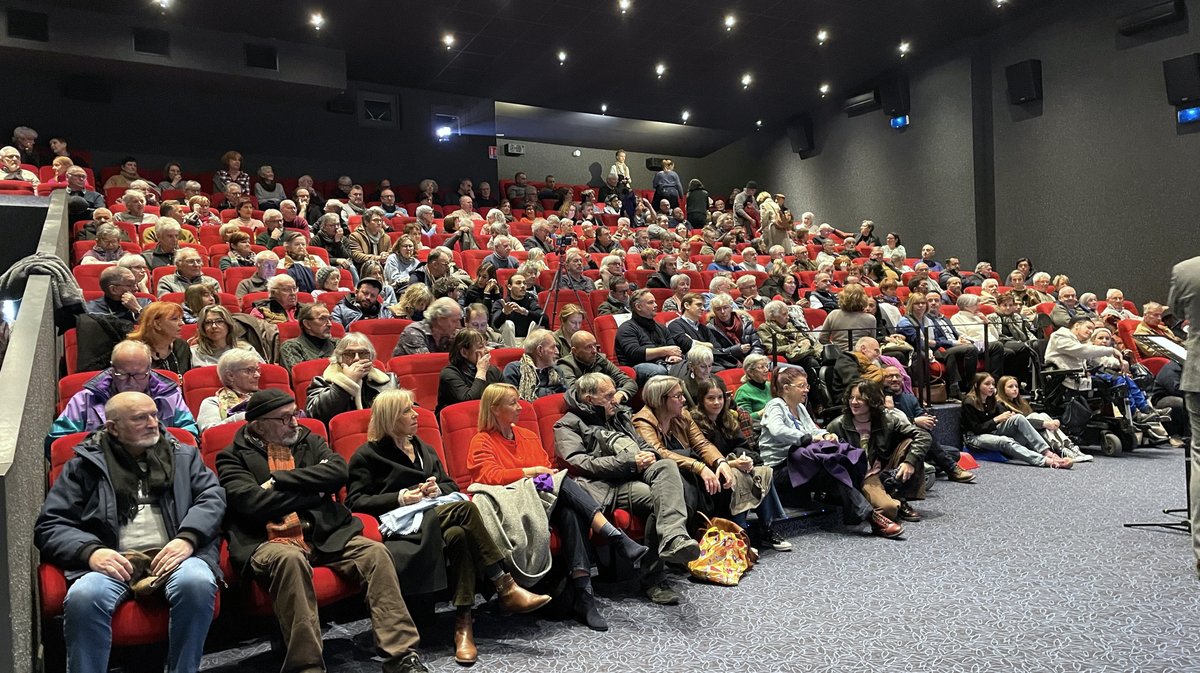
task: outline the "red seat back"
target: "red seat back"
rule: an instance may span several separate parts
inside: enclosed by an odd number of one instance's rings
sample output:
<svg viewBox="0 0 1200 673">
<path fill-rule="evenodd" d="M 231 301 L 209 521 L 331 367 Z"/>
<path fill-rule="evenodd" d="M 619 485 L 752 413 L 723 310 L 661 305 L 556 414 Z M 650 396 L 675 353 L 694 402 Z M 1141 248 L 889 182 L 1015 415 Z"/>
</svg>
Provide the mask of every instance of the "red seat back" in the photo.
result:
<svg viewBox="0 0 1200 673">
<path fill-rule="evenodd" d="M 448 406 L 441 411 L 440 418 L 441 434 L 445 451 L 445 468 L 463 491 L 474 481 L 468 469 L 468 462 L 471 440 L 477 434 L 480 400 L 472 400 Z M 539 426 L 533 405 L 525 400 L 520 400 L 521 413 L 517 424 L 539 435 Z"/>
<path fill-rule="evenodd" d="M 349 331 L 365 334 L 375 348 L 377 358 L 385 361 L 392 356 L 402 333 L 413 321 L 408 319 L 394 318 L 379 318 L 381 319 L 359 320 L 350 325 Z"/>
<path fill-rule="evenodd" d="M 567 413 L 564 394 L 557 394 L 538 398 L 533 404 L 538 426 L 538 430 L 543 446 L 549 456 L 552 465 L 560 466 L 564 464 L 558 457 L 555 449 L 554 424 Z"/>
<path fill-rule="evenodd" d="M 728 393 L 732 395 L 742 384 L 742 379 L 745 373 L 743 368 L 740 367 L 723 370 L 715 373 L 726 385 Z"/>
<path fill-rule="evenodd" d="M 449 365 L 449 353 L 423 353 L 425 354 L 406 355 L 395 357 L 388 361 L 388 368 L 396 374 L 398 386 L 412 391 L 419 406 L 436 409 L 438 392 L 440 371 Z"/>
<path fill-rule="evenodd" d="M 214 395 L 223 386 L 219 378 L 216 365 L 192 368 L 183 374 L 183 391 L 185 402 L 194 416 L 198 414 L 200 406 L 203 400 Z M 260 364 L 259 389 L 274 388 L 291 393 L 292 389 L 288 373 L 283 366 L 271 364 Z"/>
<path fill-rule="evenodd" d="M 514 361 L 520 360 L 524 353 L 523 348 L 498 348 L 491 351 L 491 361 L 492 365 L 503 371 L 506 365 Z"/>
<path fill-rule="evenodd" d="M 617 325 L 615 317 L 611 315 L 605 315 L 596 317 L 595 323 L 596 331 L 595 335 L 602 351 L 607 355 L 609 359 L 616 362 L 615 345 L 615 339 L 617 331 Z"/>
</svg>

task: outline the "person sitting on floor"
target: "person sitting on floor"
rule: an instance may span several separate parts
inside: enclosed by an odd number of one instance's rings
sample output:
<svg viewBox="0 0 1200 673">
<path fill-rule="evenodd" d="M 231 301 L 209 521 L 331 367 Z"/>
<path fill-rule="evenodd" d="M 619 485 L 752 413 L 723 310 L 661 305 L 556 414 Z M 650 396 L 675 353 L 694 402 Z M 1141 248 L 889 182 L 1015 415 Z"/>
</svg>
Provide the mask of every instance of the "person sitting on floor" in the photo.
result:
<svg viewBox="0 0 1200 673">
<path fill-rule="evenodd" d="M 937 424 L 937 418 L 924 408 L 916 396 L 904 389 L 902 367 L 890 365 L 884 369 L 883 390 L 886 397 L 884 405 L 892 413 L 898 414 L 924 432 L 931 433 Z M 931 434 L 931 441 L 925 461 L 931 463 L 947 475 L 950 480 L 962 483 L 971 483 L 977 478 L 975 474 L 960 467 L 958 463 L 961 452 L 957 449 L 933 442 Z"/>
<path fill-rule="evenodd" d="M 1023 414 L 1012 411 L 997 402 L 995 379 L 989 373 L 978 373 L 975 377 L 970 392 L 963 401 L 961 422 L 964 442 L 968 448 L 996 451 L 1013 460 L 1036 466 L 1060 469 L 1070 469 L 1073 460 L 1058 456 L 1038 433 Z"/>
</svg>

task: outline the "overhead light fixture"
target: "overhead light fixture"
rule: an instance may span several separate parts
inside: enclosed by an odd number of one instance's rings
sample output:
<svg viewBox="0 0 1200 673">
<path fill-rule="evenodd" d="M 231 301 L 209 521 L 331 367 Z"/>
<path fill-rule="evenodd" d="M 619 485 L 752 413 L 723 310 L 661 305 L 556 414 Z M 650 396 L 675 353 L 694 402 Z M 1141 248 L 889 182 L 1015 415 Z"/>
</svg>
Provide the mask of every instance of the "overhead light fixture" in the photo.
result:
<svg viewBox="0 0 1200 673">
<path fill-rule="evenodd" d="M 681 118 L 683 123 L 686 124 L 690 118 L 690 112 L 686 109 L 681 112 Z"/>
<path fill-rule="evenodd" d="M 655 66 L 655 70 L 657 78 L 661 79 L 664 74 L 665 74 L 666 70 L 666 65 L 660 62 Z"/>
<path fill-rule="evenodd" d="M 309 22 L 313 29 L 319 31 L 326 21 L 321 13 L 312 13 Z M 166 0 L 161 0 L 159 4 L 165 8 L 169 2 Z"/>
<path fill-rule="evenodd" d="M 557 54 L 557 58 L 558 58 L 560 65 L 564 64 L 567 58 L 567 54 L 564 50 L 560 50 Z"/>
<path fill-rule="evenodd" d="M 170 0 L 158 0 L 158 4 L 162 10 L 168 9 L 170 4 Z"/>
<path fill-rule="evenodd" d="M 1003 7 L 1008 4 L 1008 0 L 994 0 L 995 6 L 998 8 Z"/>
<path fill-rule="evenodd" d="M 455 39 L 454 35 L 450 33 L 446 33 L 442 39 L 443 44 L 445 45 L 447 49 L 451 49 L 455 43 Z"/>
<path fill-rule="evenodd" d="M 608 107 L 606 103 L 602 103 L 600 106 L 600 110 L 602 114 L 606 114 L 608 110 Z"/>
<path fill-rule="evenodd" d="M 819 88 L 820 93 L 822 98 L 828 95 L 831 89 L 830 84 L 826 83 L 822 83 Z"/>
<path fill-rule="evenodd" d="M 818 44 L 823 45 L 828 41 L 829 37 L 829 32 L 825 29 L 820 29 L 817 33 L 817 38 Z"/>
<path fill-rule="evenodd" d="M 731 14 L 724 16 L 724 25 L 727 31 L 731 31 L 736 23 L 736 17 Z"/>
<path fill-rule="evenodd" d="M 449 126 L 441 126 L 436 129 L 435 133 L 437 138 L 441 141 L 447 140 L 454 130 Z"/>
<path fill-rule="evenodd" d="M 911 50 L 911 46 L 909 42 L 905 41 L 901 41 L 898 48 L 899 54 L 903 57 L 908 54 Z"/>
<path fill-rule="evenodd" d="M 749 87 L 753 80 L 751 73 L 745 73 L 741 78 L 741 83 L 744 89 Z"/>
<path fill-rule="evenodd" d="M 631 8 L 631 0 L 619 0 L 618 7 L 623 15 Z"/>
<path fill-rule="evenodd" d="M 755 122 L 756 129 L 761 129 L 763 125 L 763 120 L 760 119 Z"/>
</svg>

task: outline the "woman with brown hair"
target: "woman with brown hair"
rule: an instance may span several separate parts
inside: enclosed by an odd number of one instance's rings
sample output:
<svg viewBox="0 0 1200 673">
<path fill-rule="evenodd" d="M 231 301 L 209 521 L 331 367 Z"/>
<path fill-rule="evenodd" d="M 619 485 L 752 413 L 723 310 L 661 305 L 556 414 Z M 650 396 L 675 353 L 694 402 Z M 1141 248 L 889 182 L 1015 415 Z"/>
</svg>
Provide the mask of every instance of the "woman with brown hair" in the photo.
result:
<svg viewBox="0 0 1200 673">
<path fill-rule="evenodd" d="M 220 161 L 222 168 L 213 175 L 213 184 L 214 192 L 224 192 L 228 183 L 235 182 L 241 186 L 242 194 L 247 195 L 251 194 L 250 175 L 241 170 L 243 158 L 239 151 L 230 150 L 223 154 Z"/>
<path fill-rule="evenodd" d="M 216 365 L 223 354 L 231 350 L 244 350 L 252 352 L 260 362 L 264 361 L 263 357 L 249 342 L 238 339 L 239 329 L 228 309 L 220 305 L 213 305 L 202 307 L 197 314 L 199 327 L 189 343 L 193 367 Z"/>
<path fill-rule="evenodd" d="M 502 565 L 504 556 L 487 530 L 476 506 L 462 495 L 440 461 L 437 452 L 417 436 L 418 417 L 412 392 L 402 388 L 381 393 L 373 406 L 365 443 L 350 457 L 346 504 L 354 511 L 381 517 L 400 507 L 428 504 L 427 514 L 403 530 L 393 530 L 385 524 L 384 544 L 391 554 L 404 595 L 424 595 L 432 613 L 432 594 L 453 587 L 452 604 L 456 607 L 455 660 L 468 666 L 478 658 L 473 635 L 473 612 L 477 577 L 482 574 L 496 586 L 503 612 L 526 614 L 550 602 L 551 596 L 533 594 L 520 587 Z"/>
<path fill-rule="evenodd" d="M 1010 411 L 1025 417 L 1033 427 L 1046 441 L 1054 452 L 1075 462 L 1086 462 L 1094 460 L 1092 456 L 1084 453 L 1061 429 L 1061 422 L 1041 412 L 1035 412 L 1026 400 L 1021 397 L 1019 380 L 1012 376 L 1003 376 L 999 379 L 996 397 L 998 404 Z"/>
<path fill-rule="evenodd" d="M 179 337 L 181 328 L 184 323 L 182 306 L 175 303 L 158 301 L 149 303 L 142 311 L 139 321 L 128 335 L 129 339 L 144 342 L 150 347 L 152 354 L 152 368 L 172 371 L 181 376 L 192 367 L 190 345 Z"/>
<path fill-rule="evenodd" d="M 250 236 L 239 229 L 229 233 L 228 240 L 229 252 L 219 260 L 219 268 L 223 272 L 233 267 L 255 267 L 255 259 Z"/>
<path fill-rule="evenodd" d="M 578 331 L 582 329 L 586 313 L 578 304 L 566 304 L 560 309 L 559 316 L 560 327 L 553 334 L 558 346 L 559 353 L 564 356 L 571 351 L 571 337 Z"/>
<path fill-rule="evenodd" d="M 198 322 L 200 313 L 203 308 L 218 304 L 217 299 L 211 288 L 201 283 L 197 283 L 188 287 L 184 292 L 183 311 L 183 319 L 185 324 L 194 324 Z"/>
<path fill-rule="evenodd" d="M 502 382 L 502 375 L 499 369 L 492 364 L 486 334 L 479 330 L 467 327 L 456 332 L 451 341 L 449 355 L 449 365 L 441 370 L 439 377 L 438 398 L 435 413 L 440 414 L 445 407 L 462 402 L 480 399 L 487 385 Z"/>
<path fill-rule="evenodd" d="M 529 478 L 539 489 L 555 491 L 557 495 L 547 512 L 563 544 L 576 594 L 574 613 L 579 620 L 595 630 L 608 630 L 608 624 L 599 611 L 591 587 L 591 578 L 595 566 L 592 550 L 586 539 L 587 530 L 616 546 L 637 567 L 648 548 L 637 543 L 611 524 L 602 513 L 602 508 L 589 493 L 563 472 L 556 473 L 538 435 L 516 424 L 521 411 L 517 387 L 497 382 L 488 386 L 482 396 L 478 419 L 478 433 L 470 442 L 468 467 L 476 483 L 494 485 L 509 485 Z"/>
<path fill-rule="evenodd" d="M 861 285 L 849 284 L 838 294 L 838 308 L 830 312 L 819 331 L 819 342 L 836 345 L 844 352 L 849 352 L 857 339 L 863 336 L 875 336 L 877 325 L 875 316 L 866 312 L 868 298 Z"/>
<path fill-rule="evenodd" d="M 1062 469 L 1070 469 L 1073 461 L 1068 458 L 1060 458 L 1034 428 L 1024 415 L 998 403 L 996 381 L 989 373 L 978 373 L 962 405 L 961 426 L 965 445 L 969 448 L 999 451 L 1008 458 L 1035 466 Z"/>
</svg>

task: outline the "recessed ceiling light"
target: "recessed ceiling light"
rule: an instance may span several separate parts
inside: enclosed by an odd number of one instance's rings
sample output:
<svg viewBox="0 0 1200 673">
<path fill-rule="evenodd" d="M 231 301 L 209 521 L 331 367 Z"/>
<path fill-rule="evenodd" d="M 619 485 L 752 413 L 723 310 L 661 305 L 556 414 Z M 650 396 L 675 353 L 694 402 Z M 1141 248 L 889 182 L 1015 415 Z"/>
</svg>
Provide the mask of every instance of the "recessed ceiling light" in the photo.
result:
<svg viewBox="0 0 1200 673">
<path fill-rule="evenodd" d="M 830 84 L 826 83 L 822 83 L 819 88 L 819 91 L 822 97 L 825 97 L 829 93 L 831 89 Z"/>
<path fill-rule="evenodd" d="M 1002 7 L 1008 4 L 1008 0 L 993 0 L 997 8 Z"/>
<path fill-rule="evenodd" d="M 170 0 L 158 0 L 158 4 L 162 10 L 167 10 L 170 4 Z"/>
<path fill-rule="evenodd" d="M 655 71 L 658 78 L 661 79 L 664 74 L 665 74 L 666 70 L 666 65 L 663 63 L 658 63 L 655 67 Z"/>
<path fill-rule="evenodd" d="M 731 31 L 736 23 L 736 17 L 731 14 L 724 16 L 724 25 L 727 31 Z"/>
<path fill-rule="evenodd" d="M 759 119 L 761 120 L 757 120 L 755 124 L 756 126 L 756 128 L 761 128 L 763 125 L 763 120 Z"/>
<path fill-rule="evenodd" d="M 899 45 L 898 50 L 902 58 L 910 52 L 911 48 L 910 43 L 906 41 L 902 41 Z"/>
<path fill-rule="evenodd" d="M 817 39 L 818 43 L 822 45 L 826 43 L 829 38 L 829 32 L 825 29 L 820 29 L 817 33 Z"/>
<path fill-rule="evenodd" d="M 447 33 L 443 36 L 442 41 L 446 48 L 448 49 L 452 48 L 455 42 L 455 38 L 453 34 Z"/>
<path fill-rule="evenodd" d="M 622 14 L 626 13 L 631 7 L 631 0 L 619 0 L 618 6 Z"/>
<path fill-rule="evenodd" d="M 681 118 L 683 123 L 686 124 L 690 118 L 690 112 L 686 109 L 681 112 Z"/>
<path fill-rule="evenodd" d="M 561 49 L 557 54 L 557 57 L 561 65 L 566 62 L 567 57 L 567 53 Z"/>
<path fill-rule="evenodd" d="M 741 83 L 744 89 L 749 87 L 753 80 L 751 73 L 745 73 L 741 78 Z"/>
<path fill-rule="evenodd" d="M 319 31 L 325 22 L 324 16 L 320 13 L 313 13 L 310 17 L 309 22 L 313 29 Z M 165 8 L 165 4 L 161 6 Z"/>
<path fill-rule="evenodd" d="M 607 113 L 608 107 L 606 103 L 602 103 L 600 106 L 600 110 L 602 114 L 603 114 Z"/>
</svg>

